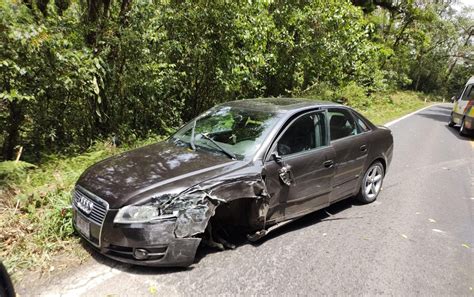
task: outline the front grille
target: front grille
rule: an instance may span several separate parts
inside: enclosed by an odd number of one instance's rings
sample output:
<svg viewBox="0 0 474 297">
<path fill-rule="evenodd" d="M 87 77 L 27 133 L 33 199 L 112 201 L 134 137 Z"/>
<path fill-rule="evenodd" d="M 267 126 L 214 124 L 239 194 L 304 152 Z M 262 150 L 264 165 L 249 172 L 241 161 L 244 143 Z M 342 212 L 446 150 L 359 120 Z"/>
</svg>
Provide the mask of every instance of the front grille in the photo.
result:
<svg viewBox="0 0 474 297">
<path fill-rule="evenodd" d="M 87 191 L 83 189 L 80 189 L 78 185 L 73 193 L 73 201 L 75 208 L 79 210 L 82 215 L 86 217 L 93 222 L 99 225 L 102 225 L 108 210 L 108 203 L 98 197 Z M 90 213 L 86 213 L 80 206 L 78 200 L 85 199 L 93 203 L 92 211 Z"/>
</svg>

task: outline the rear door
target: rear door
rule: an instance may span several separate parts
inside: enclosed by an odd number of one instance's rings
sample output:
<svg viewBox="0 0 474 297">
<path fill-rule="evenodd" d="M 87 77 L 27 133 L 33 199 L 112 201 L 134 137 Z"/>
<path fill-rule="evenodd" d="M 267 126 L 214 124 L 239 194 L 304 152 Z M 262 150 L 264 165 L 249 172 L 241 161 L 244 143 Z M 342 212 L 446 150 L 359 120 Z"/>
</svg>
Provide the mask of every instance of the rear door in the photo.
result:
<svg viewBox="0 0 474 297">
<path fill-rule="evenodd" d="M 334 174 L 334 151 L 329 145 L 327 122 L 327 115 L 325 111 L 313 111 L 301 115 L 296 118 L 287 126 L 273 145 L 265 165 L 265 178 L 268 192 L 272 198 L 268 215 L 269 221 L 279 221 L 299 216 L 311 211 L 327 206 L 332 188 L 332 181 Z"/>
<path fill-rule="evenodd" d="M 330 199 L 331 203 L 352 195 L 357 191 L 359 179 L 364 169 L 370 147 L 367 138 L 368 128 L 360 118 L 361 123 L 356 123 L 356 119 L 351 111 L 345 108 L 328 108 L 329 127 L 331 144 L 335 152 L 335 173 L 333 185 L 333 190 Z M 362 130 L 362 124 L 364 127 Z"/>
</svg>

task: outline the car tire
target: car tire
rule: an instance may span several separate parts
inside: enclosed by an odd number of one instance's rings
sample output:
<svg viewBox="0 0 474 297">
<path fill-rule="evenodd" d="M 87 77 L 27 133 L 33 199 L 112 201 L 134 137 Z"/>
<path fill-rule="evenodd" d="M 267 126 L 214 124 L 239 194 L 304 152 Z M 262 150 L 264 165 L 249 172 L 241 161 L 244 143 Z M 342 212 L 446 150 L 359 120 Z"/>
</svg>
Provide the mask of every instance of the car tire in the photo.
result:
<svg viewBox="0 0 474 297">
<path fill-rule="evenodd" d="M 0 296 L 3 297 L 12 297 L 16 296 L 11 279 L 7 271 L 3 265 L 1 261 L 0 264 Z"/>
<path fill-rule="evenodd" d="M 450 127 L 454 127 L 455 126 L 455 122 L 453 120 L 453 116 L 451 113 L 450 117 L 450 121 L 449 119 L 448 126 Z"/>
<path fill-rule="evenodd" d="M 465 127 L 465 123 L 464 125 L 465 119 L 464 117 L 461 122 L 460 131 L 459 129 L 459 134 L 462 136 L 466 136 L 467 134 L 467 129 Z"/>
<path fill-rule="evenodd" d="M 364 174 L 359 192 L 356 198 L 361 202 L 365 204 L 370 203 L 376 200 L 382 188 L 383 181 L 385 172 L 384 173 L 384 168 L 381 162 L 377 161 L 372 163 Z"/>
</svg>

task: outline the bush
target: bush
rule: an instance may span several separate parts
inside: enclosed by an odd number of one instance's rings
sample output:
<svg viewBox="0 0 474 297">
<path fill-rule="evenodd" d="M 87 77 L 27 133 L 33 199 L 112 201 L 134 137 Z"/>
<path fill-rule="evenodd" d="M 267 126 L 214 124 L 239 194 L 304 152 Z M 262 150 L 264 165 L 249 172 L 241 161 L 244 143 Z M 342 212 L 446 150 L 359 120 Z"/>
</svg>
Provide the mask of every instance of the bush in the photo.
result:
<svg viewBox="0 0 474 297">
<path fill-rule="evenodd" d="M 0 187 L 7 185 L 8 181 L 17 180 L 24 178 L 27 173 L 28 169 L 38 168 L 37 166 L 23 161 L 4 161 L 0 163 Z"/>
<path fill-rule="evenodd" d="M 363 87 L 359 86 L 353 82 L 352 82 L 342 88 L 338 91 L 337 91 L 335 96 L 340 99 L 344 103 L 355 108 L 362 108 L 367 107 L 371 104 L 371 100 L 367 94 L 367 90 Z"/>
</svg>

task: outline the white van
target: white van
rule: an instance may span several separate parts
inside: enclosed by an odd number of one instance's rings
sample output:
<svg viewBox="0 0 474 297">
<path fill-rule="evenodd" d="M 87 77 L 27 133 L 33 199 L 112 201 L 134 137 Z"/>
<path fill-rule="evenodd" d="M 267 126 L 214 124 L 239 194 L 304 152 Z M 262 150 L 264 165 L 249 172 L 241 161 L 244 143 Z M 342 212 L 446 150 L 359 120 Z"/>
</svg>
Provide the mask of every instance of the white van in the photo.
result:
<svg viewBox="0 0 474 297">
<path fill-rule="evenodd" d="M 456 124 L 461 126 L 459 131 L 460 135 L 466 135 L 469 133 L 474 131 L 474 75 L 467 82 L 463 91 L 459 98 L 454 98 L 454 104 L 450 119 L 448 124 L 451 128 Z"/>
</svg>

